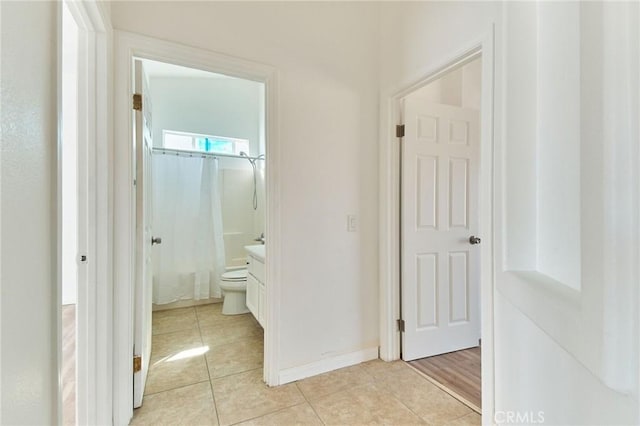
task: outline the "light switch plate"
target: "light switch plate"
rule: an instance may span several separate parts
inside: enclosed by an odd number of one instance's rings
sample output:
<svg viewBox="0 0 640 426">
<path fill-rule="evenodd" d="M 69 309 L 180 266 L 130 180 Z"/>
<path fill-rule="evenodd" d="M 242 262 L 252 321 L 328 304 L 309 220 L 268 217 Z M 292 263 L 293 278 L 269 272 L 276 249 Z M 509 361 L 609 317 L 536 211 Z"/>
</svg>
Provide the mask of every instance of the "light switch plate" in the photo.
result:
<svg viewBox="0 0 640 426">
<path fill-rule="evenodd" d="M 351 214 L 347 216 L 347 231 L 350 232 L 356 232 L 357 228 L 357 216 L 353 214 Z"/>
</svg>

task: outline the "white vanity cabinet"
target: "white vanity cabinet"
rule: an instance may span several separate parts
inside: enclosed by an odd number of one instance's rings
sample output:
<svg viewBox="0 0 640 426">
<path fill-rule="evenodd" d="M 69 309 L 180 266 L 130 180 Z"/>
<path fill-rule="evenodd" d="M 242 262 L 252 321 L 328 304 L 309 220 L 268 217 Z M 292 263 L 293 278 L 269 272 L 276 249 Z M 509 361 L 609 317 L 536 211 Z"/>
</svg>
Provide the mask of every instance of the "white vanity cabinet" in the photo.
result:
<svg viewBox="0 0 640 426">
<path fill-rule="evenodd" d="M 247 270 L 248 268 L 247 280 L 246 305 L 259 323 L 264 329 L 265 307 L 265 270 L 264 255 L 260 256 L 260 250 L 252 250 L 255 246 L 246 247 L 248 254 L 248 261 Z M 264 251 L 264 246 L 260 246 L 263 253 Z"/>
</svg>

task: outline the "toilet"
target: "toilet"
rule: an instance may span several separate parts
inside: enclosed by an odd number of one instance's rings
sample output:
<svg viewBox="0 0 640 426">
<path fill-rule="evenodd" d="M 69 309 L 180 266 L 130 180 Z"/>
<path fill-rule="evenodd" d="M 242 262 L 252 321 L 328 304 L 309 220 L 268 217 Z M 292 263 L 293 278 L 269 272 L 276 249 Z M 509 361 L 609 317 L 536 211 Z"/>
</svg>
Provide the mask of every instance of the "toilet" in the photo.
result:
<svg viewBox="0 0 640 426">
<path fill-rule="evenodd" d="M 222 310 L 222 315 L 235 315 L 248 313 L 249 311 L 246 305 L 247 272 L 246 268 L 224 272 L 221 277 L 220 286 L 224 293 L 224 298 Z"/>
</svg>

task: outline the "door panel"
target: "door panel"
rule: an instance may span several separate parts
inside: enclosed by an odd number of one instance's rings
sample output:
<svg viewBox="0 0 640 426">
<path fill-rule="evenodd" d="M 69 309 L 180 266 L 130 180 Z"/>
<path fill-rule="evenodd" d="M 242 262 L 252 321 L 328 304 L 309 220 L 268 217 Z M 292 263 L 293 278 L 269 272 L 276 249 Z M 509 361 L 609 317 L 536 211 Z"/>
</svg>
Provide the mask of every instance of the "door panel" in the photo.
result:
<svg viewBox="0 0 640 426">
<path fill-rule="evenodd" d="M 417 326 L 421 328 L 433 327 L 437 326 L 438 298 L 438 282 L 437 263 L 438 253 L 431 253 L 429 254 L 421 254 L 417 256 L 417 304 L 416 308 L 418 313 L 417 318 L 418 319 Z"/>
<path fill-rule="evenodd" d="M 468 229 L 468 159 L 452 158 L 449 161 L 449 167 L 450 173 L 449 180 L 450 184 L 449 199 L 449 228 L 457 228 Z"/>
<path fill-rule="evenodd" d="M 434 104 L 425 100 L 408 97 L 404 102 L 405 134 L 402 144 L 402 295 L 402 315 L 406 325 L 401 347 L 403 360 L 409 360 L 477 346 L 480 335 L 479 298 L 479 249 L 469 243 L 469 236 L 477 234 L 477 190 L 479 155 L 479 111 L 446 105 Z"/>
<path fill-rule="evenodd" d="M 469 321 L 469 315 L 468 304 L 469 300 L 468 277 L 468 252 L 460 252 L 456 253 L 449 253 L 449 292 L 450 308 L 449 323 L 454 324 Z"/>
<path fill-rule="evenodd" d="M 437 158 L 432 156 L 430 157 L 417 157 L 417 194 L 421 195 L 416 198 L 418 211 L 417 216 L 418 221 L 417 228 L 422 229 L 428 228 L 435 229 L 437 226 L 437 197 L 438 175 Z"/>
<path fill-rule="evenodd" d="M 152 341 L 152 266 L 151 262 L 152 236 L 152 212 L 151 208 L 152 180 L 151 158 L 152 152 L 151 129 L 151 110 L 144 72 L 141 61 L 135 61 L 135 82 L 136 92 L 142 95 L 142 111 L 134 111 L 135 116 L 134 125 L 135 129 L 136 177 L 136 275 L 134 307 L 135 312 L 134 337 L 134 344 L 133 353 L 142 357 L 141 370 L 134 374 L 134 408 L 141 406 L 149 367 Z"/>
</svg>

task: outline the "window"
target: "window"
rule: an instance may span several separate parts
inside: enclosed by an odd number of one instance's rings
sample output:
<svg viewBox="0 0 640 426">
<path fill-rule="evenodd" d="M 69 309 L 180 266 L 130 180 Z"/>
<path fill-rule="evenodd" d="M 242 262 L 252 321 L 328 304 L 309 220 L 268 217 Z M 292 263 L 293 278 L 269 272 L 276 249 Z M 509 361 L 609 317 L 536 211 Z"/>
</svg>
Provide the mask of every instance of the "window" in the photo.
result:
<svg viewBox="0 0 640 426">
<path fill-rule="evenodd" d="M 240 155 L 240 152 L 244 152 L 248 155 L 250 155 L 249 141 L 245 139 L 232 138 L 219 136 L 205 135 L 163 130 L 163 147 L 170 149 L 190 151 L 208 152 L 235 155 Z"/>
</svg>

